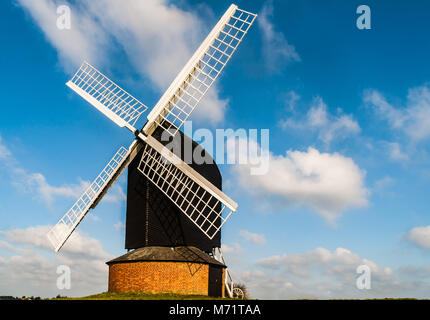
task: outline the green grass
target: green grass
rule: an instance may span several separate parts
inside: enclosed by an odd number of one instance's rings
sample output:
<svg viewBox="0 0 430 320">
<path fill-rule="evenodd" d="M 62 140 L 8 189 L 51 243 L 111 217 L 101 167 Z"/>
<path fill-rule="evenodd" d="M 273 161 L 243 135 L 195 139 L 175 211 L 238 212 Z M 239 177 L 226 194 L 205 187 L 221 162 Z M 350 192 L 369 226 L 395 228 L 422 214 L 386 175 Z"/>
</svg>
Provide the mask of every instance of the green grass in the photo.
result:
<svg viewBox="0 0 430 320">
<path fill-rule="evenodd" d="M 74 298 L 66 297 L 56 298 L 52 300 L 233 300 L 229 298 L 218 298 L 210 297 L 202 295 L 190 295 L 168 294 L 170 293 L 162 294 L 153 294 L 131 293 L 125 293 L 121 294 L 115 293 L 103 292 L 103 293 L 92 295 L 85 297 Z"/>
</svg>

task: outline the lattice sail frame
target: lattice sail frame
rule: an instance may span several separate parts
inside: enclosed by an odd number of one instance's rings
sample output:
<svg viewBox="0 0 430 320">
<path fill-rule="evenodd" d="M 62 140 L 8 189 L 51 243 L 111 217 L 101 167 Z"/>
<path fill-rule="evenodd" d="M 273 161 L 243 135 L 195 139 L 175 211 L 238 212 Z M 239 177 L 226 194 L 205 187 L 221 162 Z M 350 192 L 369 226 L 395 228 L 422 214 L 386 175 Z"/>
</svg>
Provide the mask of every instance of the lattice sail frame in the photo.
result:
<svg viewBox="0 0 430 320">
<path fill-rule="evenodd" d="M 125 91 L 87 62 L 83 63 L 70 81 L 65 84 L 72 89 L 96 108 L 121 127 L 126 127 L 132 131 L 138 119 L 148 108 L 141 102 Z"/>
<path fill-rule="evenodd" d="M 257 16 L 257 15 L 240 9 L 235 5 L 231 5 L 198 49 L 175 79 L 148 116 L 148 122 L 143 129 L 144 134 L 151 134 L 157 125 L 161 126 L 169 132 L 173 137 L 180 129 L 217 78 L 234 53 Z"/>
<path fill-rule="evenodd" d="M 131 151 L 132 147 L 128 149 L 121 147 L 116 153 L 103 170 L 84 192 L 71 208 L 48 233 L 48 238 L 56 252 L 60 249 L 67 240 L 78 225 L 92 207 L 95 202 L 109 184 L 115 174 L 127 158 Z"/>
<path fill-rule="evenodd" d="M 157 140 L 150 136 L 146 139 L 141 160 L 137 169 L 164 193 L 170 200 L 174 202 L 183 213 L 208 237 L 212 239 L 231 215 L 237 208 L 237 204 L 174 154 L 170 152 Z"/>
<path fill-rule="evenodd" d="M 176 134 L 217 78 L 235 51 L 255 19 L 257 15 L 240 9 L 235 5 L 231 5 L 224 15 L 175 79 L 148 116 L 148 121 L 140 133 L 134 127 L 139 118 L 148 108 L 142 103 L 113 82 L 88 63 L 84 62 L 67 85 L 92 105 L 121 127 L 126 127 L 144 141 L 145 149 L 138 169 L 176 204 L 185 215 L 189 218 L 211 239 L 213 238 L 233 212 L 237 210 L 237 204 L 179 158 L 171 153 L 150 135 L 160 125 L 172 135 Z M 136 139 L 129 149 L 121 148 L 96 179 L 72 207 L 47 234 L 56 251 L 60 249 L 90 209 L 95 207 L 116 179 L 136 154 L 136 145 L 140 146 Z"/>
</svg>

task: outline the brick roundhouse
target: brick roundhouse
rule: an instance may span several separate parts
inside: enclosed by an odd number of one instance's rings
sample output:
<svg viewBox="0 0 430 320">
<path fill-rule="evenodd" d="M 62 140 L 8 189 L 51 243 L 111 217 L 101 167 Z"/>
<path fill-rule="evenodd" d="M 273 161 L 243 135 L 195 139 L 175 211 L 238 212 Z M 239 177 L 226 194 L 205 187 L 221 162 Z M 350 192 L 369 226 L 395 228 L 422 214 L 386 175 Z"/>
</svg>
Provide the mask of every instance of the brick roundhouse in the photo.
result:
<svg viewBox="0 0 430 320">
<path fill-rule="evenodd" d="M 151 294 L 164 293 L 206 295 L 213 296 L 224 297 L 224 285 L 225 270 L 226 266 L 195 247 L 144 247 L 132 251 L 108 262 L 109 270 L 109 286 L 108 291 L 115 293 L 146 293 Z"/>
</svg>

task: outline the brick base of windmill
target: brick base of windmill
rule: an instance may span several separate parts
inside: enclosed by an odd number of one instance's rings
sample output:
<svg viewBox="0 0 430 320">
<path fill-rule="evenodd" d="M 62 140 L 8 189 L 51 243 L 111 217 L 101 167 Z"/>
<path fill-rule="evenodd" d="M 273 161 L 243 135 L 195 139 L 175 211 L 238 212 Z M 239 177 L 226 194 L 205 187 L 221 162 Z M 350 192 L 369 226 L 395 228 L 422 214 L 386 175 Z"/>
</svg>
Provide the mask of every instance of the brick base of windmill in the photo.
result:
<svg viewBox="0 0 430 320">
<path fill-rule="evenodd" d="M 165 293 L 185 295 L 204 295 L 218 297 L 224 297 L 225 287 L 225 270 L 226 266 L 207 254 L 195 247 L 144 247 L 132 251 L 108 262 L 109 270 L 109 280 L 108 291 L 112 293 L 131 293 L 160 294 Z"/>
</svg>

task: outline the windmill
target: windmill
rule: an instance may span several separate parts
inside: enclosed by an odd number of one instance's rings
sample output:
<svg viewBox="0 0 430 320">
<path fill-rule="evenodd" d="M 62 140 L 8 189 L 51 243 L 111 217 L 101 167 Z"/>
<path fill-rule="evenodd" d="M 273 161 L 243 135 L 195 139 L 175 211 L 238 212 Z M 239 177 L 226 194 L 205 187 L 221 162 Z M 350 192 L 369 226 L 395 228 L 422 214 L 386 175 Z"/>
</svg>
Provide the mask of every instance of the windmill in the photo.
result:
<svg viewBox="0 0 430 320">
<path fill-rule="evenodd" d="M 133 185 L 142 187 L 146 198 L 144 203 L 147 213 L 154 202 L 154 194 L 158 195 L 158 203 L 165 204 L 162 210 L 152 210 L 154 214 L 164 214 L 169 211 L 180 212 L 180 223 L 193 225 L 184 230 L 201 239 L 202 236 L 210 240 L 218 239 L 218 244 L 212 248 L 211 257 L 204 257 L 194 249 L 187 252 L 201 262 L 215 258 L 225 266 L 219 242 L 221 228 L 233 212 L 237 211 L 237 204 L 221 191 L 221 180 L 213 166 L 208 172 L 207 166 L 194 167 L 186 163 L 182 158 L 165 147 L 160 138 L 162 134 L 168 134 L 173 138 L 179 135 L 183 141 L 188 138 L 180 131 L 186 121 L 210 88 L 234 53 L 256 18 L 256 14 L 245 11 L 232 4 L 218 22 L 177 76 L 148 115 L 146 124 L 139 130 L 135 126 L 141 115 L 149 108 L 120 87 L 87 62 L 83 63 L 66 85 L 119 126 L 127 128 L 136 136 L 129 148 L 121 147 L 97 177 L 70 209 L 49 232 L 47 236 L 56 251 L 58 252 L 91 208 L 94 209 L 121 174 L 129 166 L 129 182 L 127 198 L 130 197 L 130 181 L 138 176 L 130 173 L 131 166 L 141 179 Z M 226 268 L 228 277 L 224 277 L 228 294 L 232 297 L 234 289 L 230 274 Z M 139 225 L 134 223 L 134 227 L 127 227 L 127 233 L 132 234 L 129 239 L 132 243 Z M 145 244 L 138 241 L 137 245 L 130 244 L 128 248 L 134 248 Z M 145 232 L 146 244 L 150 243 L 149 233 Z M 172 245 L 180 244 L 177 236 Z M 129 198 L 128 200 L 127 216 L 129 220 Z M 146 225 L 150 221 L 147 215 Z M 199 147 L 194 143 L 193 148 Z M 213 172 L 208 175 L 204 173 Z"/>
</svg>

